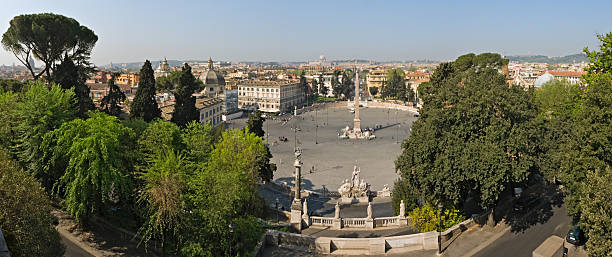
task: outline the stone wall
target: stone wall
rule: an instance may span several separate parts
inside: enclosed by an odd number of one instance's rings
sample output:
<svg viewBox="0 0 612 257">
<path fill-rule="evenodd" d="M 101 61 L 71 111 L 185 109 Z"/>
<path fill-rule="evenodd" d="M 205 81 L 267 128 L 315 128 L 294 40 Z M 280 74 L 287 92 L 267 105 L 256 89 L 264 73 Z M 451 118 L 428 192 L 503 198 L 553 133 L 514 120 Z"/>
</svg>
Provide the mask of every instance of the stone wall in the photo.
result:
<svg viewBox="0 0 612 257">
<path fill-rule="evenodd" d="M 437 249 L 437 244 L 438 236 L 435 231 L 409 235 L 385 237 L 371 238 L 344 238 L 320 237 L 316 239 L 316 249 L 318 253 L 329 254 L 356 254 L 360 255 L 369 254 L 384 254 L 391 249 L 402 251 L 428 250 Z"/>
</svg>

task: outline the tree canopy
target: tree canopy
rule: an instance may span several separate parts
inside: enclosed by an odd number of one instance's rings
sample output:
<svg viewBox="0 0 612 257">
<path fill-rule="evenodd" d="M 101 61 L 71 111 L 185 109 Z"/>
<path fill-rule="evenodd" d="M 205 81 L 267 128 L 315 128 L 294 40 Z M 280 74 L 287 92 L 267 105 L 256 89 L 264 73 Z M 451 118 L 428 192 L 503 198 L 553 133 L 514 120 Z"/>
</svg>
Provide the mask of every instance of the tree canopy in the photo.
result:
<svg viewBox="0 0 612 257">
<path fill-rule="evenodd" d="M 263 127 L 264 121 L 265 123 L 265 118 L 262 117 L 262 113 L 260 110 L 256 110 L 250 114 L 247 123 L 248 130 L 253 133 L 257 136 L 264 138 L 265 134 Z"/>
<path fill-rule="evenodd" d="M 3 35 L 1 43 L 6 50 L 12 52 L 21 63 L 29 69 L 33 78 L 38 79 L 42 74 L 46 74 L 47 80 L 51 82 L 51 70 L 55 68 L 55 64 L 62 61 L 65 55 L 79 66 L 90 68 L 89 59 L 93 48 L 98 39 L 97 35 L 93 31 L 86 27 L 81 25 L 74 19 L 61 15 L 50 13 L 42 13 L 40 14 L 28 14 L 16 16 L 10 21 L 10 26 Z M 44 63 L 44 67 L 39 73 L 35 73 L 34 69 L 29 62 L 30 58 L 38 59 Z"/>
<path fill-rule="evenodd" d="M 64 159 L 67 163 L 63 164 L 66 168 L 64 173 L 56 184 L 58 194 L 64 198 L 67 211 L 78 220 L 86 222 L 90 215 L 101 212 L 103 208 L 127 199 L 131 194 L 132 182 L 129 175 L 131 168 L 131 160 L 126 160 L 127 153 L 134 147 L 130 143 L 132 130 L 122 125 L 116 117 L 99 112 L 92 112 L 87 120 L 76 119 L 65 123 L 59 128 L 51 132 L 45 136 L 45 144 L 55 145 L 53 151 L 53 159 L 60 160 Z"/>
<path fill-rule="evenodd" d="M 150 62 L 147 59 L 140 70 L 140 81 L 134 97 L 134 99 L 131 105 L 130 118 L 140 118 L 147 122 L 149 122 L 156 118 L 161 118 L 161 111 L 158 106 L 155 96 L 156 92 L 154 73 Z"/>
<path fill-rule="evenodd" d="M 387 80 L 386 85 L 382 86 L 382 91 L 381 93 L 383 98 L 387 98 L 389 97 L 398 99 L 402 100 L 406 100 L 406 91 L 405 78 L 405 74 L 403 70 L 399 68 L 395 68 L 388 71 L 387 76 Z"/>
<path fill-rule="evenodd" d="M 29 83 L 29 89 L 22 95 L 20 100 L 17 105 L 17 125 L 15 128 L 15 151 L 20 162 L 27 170 L 42 180 L 41 183 L 49 190 L 53 183 L 47 176 L 42 173 L 46 164 L 43 160 L 44 152 L 42 151 L 41 144 L 46 133 L 60 127 L 63 123 L 74 119 L 76 113 L 74 93 L 70 90 L 65 90 L 53 83 L 49 89 L 44 83 L 38 81 Z"/>
<path fill-rule="evenodd" d="M 504 62 L 498 54 L 495 59 L 486 54 L 484 58 L 468 55 L 472 59 L 485 59 L 491 62 L 455 69 L 451 67 L 464 65 L 456 62 L 439 65 L 432 77 L 432 85 L 424 89 L 424 102 L 420 118 L 413 125 L 410 137 L 402 143 L 403 152 L 396 161 L 396 167 L 402 178 L 396 182 L 396 188 L 407 187 L 419 193 L 416 200 L 413 196 L 397 197 L 413 204 L 418 198 L 435 205 L 439 200 L 447 206 L 460 209 L 467 198 L 473 196 L 482 208 L 492 207 L 496 204 L 500 194 L 511 185 L 525 180 L 534 164 L 536 158 L 532 141 L 533 120 L 537 111 L 533 102 L 532 94 L 517 86 L 508 86 L 503 75 L 495 68 L 498 63 Z M 468 57 L 461 56 L 457 60 L 462 61 Z"/>
<path fill-rule="evenodd" d="M 198 89 L 198 85 L 189 65 L 186 62 L 182 69 L 182 73 L 180 78 L 180 82 L 178 86 L 175 90 L 175 102 L 174 109 L 171 120 L 175 123 L 181 127 L 185 127 L 190 121 L 199 121 L 199 112 L 195 105 L 196 101 L 195 97 L 193 95 L 196 91 Z"/>
<path fill-rule="evenodd" d="M 85 83 L 86 77 L 81 74 L 78 67 L 74 63 L 72 59 L 66 53 L 62 62 L 58 65 L 53 73 L 53 81 L 60 85 L 64 89 L 72 89 L 75 94 L 77 105 L 77 116 L 81 118 L 86 118 L 88 111 L 95 109 L 95 106 L 90 96 L 90 89 Z"/>
<path fill-rule="evenodd" d="M 115 84 L 114 75 L 107 81 L 109 89 L 108 94 L 104 96 L 101 100 L 101 106 L 103 111 L 108 114 L 114 116 L 119 117 L 123 112 L 123 111 L 120 105 L 125 101 L 126 97 L 119 87 Z"/>
<path fill-rule="evenodd" d="M 0 200 L 0 226 L 4 235 L 6 242 L 12 256 L 19 257 L 39 256 L 50 257 L 63 256 L 64 250 L 59 234 L 54 226 L 56 219 L 51 213 L 52 208 L 51 203 L 39 182 L 33 177 L 22 170 L 17 163 L 11 160 L 7 151 L 0 149 Z"/>
</svg>

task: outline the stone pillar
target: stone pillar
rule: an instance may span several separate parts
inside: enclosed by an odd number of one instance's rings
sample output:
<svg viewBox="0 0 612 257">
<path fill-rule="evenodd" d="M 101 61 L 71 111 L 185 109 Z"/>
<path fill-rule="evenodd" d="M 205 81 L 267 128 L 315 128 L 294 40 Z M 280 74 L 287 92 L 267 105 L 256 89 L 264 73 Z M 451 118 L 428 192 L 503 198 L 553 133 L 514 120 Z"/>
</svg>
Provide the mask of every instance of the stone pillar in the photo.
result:
<svg viewBox="0 0 612 257">
<path fill-rule="evenodd" d="M 360 126 L 359 107 L 360 98 L 359 94 L 360 90 L 359 85 L 359 71 L 360 70 L 356 69 L 355 78 L 355 89 L 354 106 L 355 110 L 354 127 L 354 132 L 360 131 Z"/>
<path fill-rule="evenodd" d="M 308 211 L 307 200 L 305 197 L 303 204 L 303 211 L 302 218 L 306 226 L 310 226 L 310 221 Z"/>
<path fill-rule="evenodd" d="M 291 216 L 290 223 L 297 231 L 301 231 L 302 225 L 302 214 L 301 191 L 301 162 L 297 153 L 296 158 L 294 165 L 296 169 L 295 186 L 295 192 L 293 201 L 291 207 Z"/>
<path fill-rule="evenodd" d="M 405 214 L 405 205 L 403 200 L 401 200 L 400 205 L 399 216 L 399 220 L 400 226 L 407 226 L 408 224 L 408 219 Z"/>
<path fill-rule="evenodd" d="M 370 201 L 368 204 L 367 210 L 367 214 L 366 223 L 365 221 L 366 228 L 373 229 L 374 227 L 374 221 L 372 217 L 372 206 Z"/>
<path fill-rule="evenodd" d="M 335 206 L 335 213 L 333 223 L 333 228 L 337 229 L 341 229 L 342 227 L 342 221 L 340 217 L 340 206 L 338 201 Z"/>
</svg>

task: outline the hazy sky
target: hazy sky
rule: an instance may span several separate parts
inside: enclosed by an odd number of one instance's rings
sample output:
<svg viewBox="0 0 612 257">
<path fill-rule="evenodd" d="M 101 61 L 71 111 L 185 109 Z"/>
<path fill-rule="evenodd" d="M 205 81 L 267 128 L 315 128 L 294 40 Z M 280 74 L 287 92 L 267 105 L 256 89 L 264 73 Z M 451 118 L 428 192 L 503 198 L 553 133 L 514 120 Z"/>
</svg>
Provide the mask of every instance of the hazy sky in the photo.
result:
<svg viewBox="0 0 612 257">
<path fill-rule="evenodd" d="M 461 1 L 341 1 L 337 0 L 319 1 L 258 1 L 224 0 L 206 1 L 154 0 L 98 1 L 76 0 L 2 0 L 0 11 L 0 33 L 6 32 L 11 17 L 27 13 L 53 12 L 74 18 L 95 32 L 99 38 L 91 59 L 98 65 L 119 62 L 168 59 L 206 59 L 210 56 L 217 60 L 280 61 L 303 61 L 317 59 L 322 53 L 329 59 L 358 59 L 389 60 L 424 59 L 447 60 L 469 52 L 497 52 L 503 55 L 541 54 L 555 56 L 579 53 L 584 46 L 594 47 L 598 45 L 595 34 L 612 31 L 612 0 L 574 1 L 513 0 Z M 19 63 L 12 54 L 0 48 L 0 64 Z"/>
</svg>

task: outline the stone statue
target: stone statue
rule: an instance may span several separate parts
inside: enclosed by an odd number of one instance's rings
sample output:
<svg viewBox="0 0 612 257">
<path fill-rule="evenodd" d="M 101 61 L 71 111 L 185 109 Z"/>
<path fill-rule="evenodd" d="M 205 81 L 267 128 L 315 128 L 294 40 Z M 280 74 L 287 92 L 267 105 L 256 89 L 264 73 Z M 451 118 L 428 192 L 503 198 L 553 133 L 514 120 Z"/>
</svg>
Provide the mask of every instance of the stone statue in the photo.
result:
<svg viewBox="0 0 612 257">
<path fill-rule="evenodd" d="M 360 178 L 360 171 L 359 167 L 355 165 L 350 180 L 345 179 L 343 183 L 338 190 L 338 191 L 341 196 L 343 203 L 350 203 L 354 201 L 363 202 L 369 202 L 369 198 L 370 185 L 364 181 L 366 180 Z"/>
<path fill-rule="evenodd" d="M 334 217 L 335 219 L 339 219 L 340 217 L 340 206 L 338 201 L 335 206 L 335 212 Z"/>
<path fill-rule="evenodd" d="M 405 205 L 403 200 L 402 199 L 400 203 L 400 207 L 399 216 L 401 217 L 405 217 Z"/>
<path fill-rule="evenodd" d="M 307 199 L 304 199 L 303 206 L 303 211 L 304 215 L 308 215 Z"/>
<path fill-rule="evenodd" d="M 368 203 L 367 212 L 367 218 L 370 219 L 372 218 L 372 207 L 371 203 L 372 202 Z"/>
</svg>

